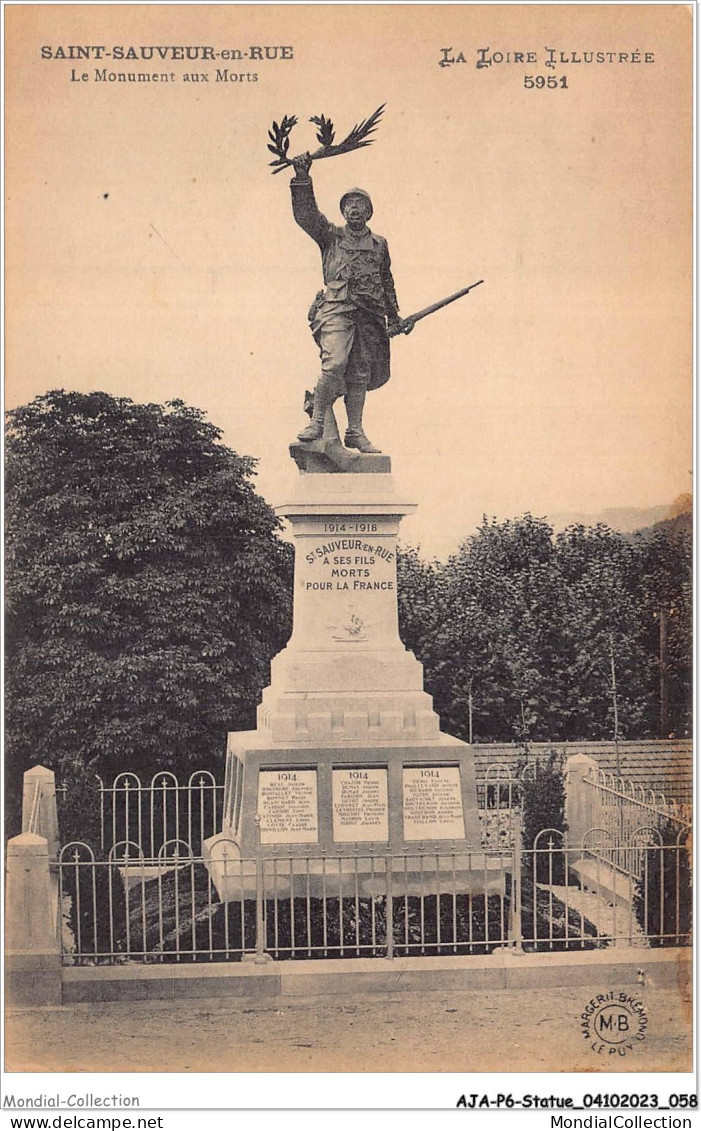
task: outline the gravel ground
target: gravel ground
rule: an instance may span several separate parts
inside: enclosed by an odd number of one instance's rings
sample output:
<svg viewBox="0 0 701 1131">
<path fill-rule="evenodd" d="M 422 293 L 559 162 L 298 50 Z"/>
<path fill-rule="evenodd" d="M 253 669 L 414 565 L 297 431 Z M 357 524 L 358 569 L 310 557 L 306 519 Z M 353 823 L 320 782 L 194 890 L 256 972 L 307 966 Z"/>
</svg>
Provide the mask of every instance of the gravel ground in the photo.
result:
<svg viewBox="0 0 701 1131">
<path fill-rule="evenodd" d="M 93 1004 L 8 1011 L 6 1022 L 6 1066 L 9 1071 L 165 1071 L 182 1072 L 293 1071 L 406 1072 L 561 1071 L 690 1071 L 692 1051 L 690 998 L 682 999 L 678 991 L 648 986 L 638 991 L 649 1018 L 646 1037 L 625 1056 L 596 1054 L 581 1034 L 579 1016 L 592 995 L 614 989 L 636 994 L 636 987 L 607 985 L 543 990 L 447 991 L 359 994 L 336 997 L 288 997 L 256 1002 L 233 998 Z"/>
</svg>

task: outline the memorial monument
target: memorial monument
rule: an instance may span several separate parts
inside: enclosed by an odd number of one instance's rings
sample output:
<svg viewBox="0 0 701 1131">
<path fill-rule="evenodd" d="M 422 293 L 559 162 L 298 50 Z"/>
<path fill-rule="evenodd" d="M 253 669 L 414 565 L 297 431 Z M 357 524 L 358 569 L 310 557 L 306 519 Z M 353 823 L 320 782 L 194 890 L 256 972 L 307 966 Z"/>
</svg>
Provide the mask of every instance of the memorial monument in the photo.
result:
<svg viewBox="0 0 701 1131">
<path fill-rule="evenodd" d="M 366 861 L 401 854 L 480 852 L 480 833 L 473 757 L 469 745 L 442 731 L 429 695 L 423 690 L 423 667 L 399 640 L 397 594 L 397 537 L 401 518 L 417 509 L 394 484 L 389 455 L 380 453 L 365 434 L 363 415 L 366 393 L 389 379 L 389 338 L 412 330 L 417 320 L 472 288 L 405 319 L 399 314 L 387 242 L 367 227 L 374 210 L 368 192 L 353 188 L 340 200 L 344 226 L 332 225 L 318 209 L 309 171 L 312 161 L 332 147 L 333 127 L 323 116 L 319 120 L 322 151 L 288 159 L 285 146 L 295 118 L 274 125 L 279 168 L 290 166 L 293 217 L 320 247 L 325 284 L 308 316 L 321 356 L 321 374 L 313 396 L 306 394 L 312 421 L 289 447 L 299 470 L 286 498 L 274 509 L 291 524 L 295 547 L 293 632 L 286 648 L 272 660 L 270 685 L 264 690 L 254 731 L 229 733 L 222 832 L 204 844 L 205 860 L 222 899 L 240 897 L 242 874 L 253 877 L 253 862 L 262 858 L 302 856 L 308 861 L 361 857 Z M 342 444 L 332 405 L 343 395 L 349 426 Z M 242 861 L 230 891 L 221 849 Z M 483 860 L 479 879 L 465 876 L 465 887 L 479 890 L 486 880 Z M 362 122 L 356 149 L 369 142 Z M 374 127 L 382 108 L 367 121 Z"/>
</svg>

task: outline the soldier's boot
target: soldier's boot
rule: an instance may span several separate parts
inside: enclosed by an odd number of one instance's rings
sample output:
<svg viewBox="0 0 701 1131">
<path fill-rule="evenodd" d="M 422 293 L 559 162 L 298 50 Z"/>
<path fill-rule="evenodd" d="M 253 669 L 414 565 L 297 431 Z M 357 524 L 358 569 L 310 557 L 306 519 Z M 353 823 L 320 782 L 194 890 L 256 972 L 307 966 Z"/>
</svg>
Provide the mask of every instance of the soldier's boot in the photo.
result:
<svg viewBox="0 0 701 1131">
<path fill-rule="evenodd" d="M 353 448 L 365 454 L 377 454 L 381 451 L 373 444 L 365 434 L 362 425 L 362 418 L 366 392 L 365 388 L 351 387 L 345 397 L 345 401 L 348 419 L 348 427 L 345 434 L 344 443 L 347 448 Z"/>
<path fill-rule="evenodd" d="M 325 415 L 328 408 L 332 406 L 338 395 L 334 390 L 335 382 L 329 375 L 323 375 L 318 381 L 314 392 L 312 417 L 309 425 L 298 434 L 298 440 L 305 442 L 309 442 L 321 439 L 323 435 Z"/>
</svg>

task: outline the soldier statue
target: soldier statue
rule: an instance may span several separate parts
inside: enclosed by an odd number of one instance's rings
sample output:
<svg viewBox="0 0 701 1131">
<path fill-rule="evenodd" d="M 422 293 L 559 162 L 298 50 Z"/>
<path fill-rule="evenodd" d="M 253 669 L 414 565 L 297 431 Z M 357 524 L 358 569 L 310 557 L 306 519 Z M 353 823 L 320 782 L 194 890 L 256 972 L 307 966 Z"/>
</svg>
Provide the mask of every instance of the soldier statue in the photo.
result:
<svg viewBox="0 0 701 1131">
<path fill-rule="evenodd" d="M 366 226 L 374 213 L 371 198 L 363 189 L 353 188 L 343 195 L 339 204 L 346 226 L 335 226 L 318 210 L 309 171 L 313 158 L 306 152 L 293 159 L 295 174 L 290 183 L 293 214 L 296 221 L 317 243 L 321 251 L 325 289 L 318 293 L 309 312 L 311 329 L 320 351 L 321 374 L 315 389 L 311 423 L 298 435 L 299 441 L 310 442 L 322 438 L 326 412 L 340 395 L 344 395 L 348 424 L 344 444 L 363 453 L 379 452 L 366 435 L 363 428 L 363 410 L 367 391 L 381 387 L 390 377 L 389 338 L 399 333 L 410 333 L 415 320 L 400 318 L 387 241 Z"/>
</svg>

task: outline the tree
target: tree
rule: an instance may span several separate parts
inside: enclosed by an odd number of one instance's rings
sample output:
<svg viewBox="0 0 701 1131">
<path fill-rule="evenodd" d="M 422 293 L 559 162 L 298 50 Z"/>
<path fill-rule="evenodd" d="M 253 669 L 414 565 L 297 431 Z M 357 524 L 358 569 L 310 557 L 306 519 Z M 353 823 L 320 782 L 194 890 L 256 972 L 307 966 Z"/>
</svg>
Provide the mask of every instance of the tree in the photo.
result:
<svg viewBox="0 0 701 1131">
<path fill-rule="evenodd" d="M 671 529 L 666 525 L 654 531 L 651 538 L 640 541 L 637 550 L 640 563 L 638 588 L 648 650 L 656 658 L 657 696 L 651 693 L 648 705 L 650 731 L 664 738 L 691 733 L 691 718 L 693 691 L 693 653 L 692 632 L 693 610 L 693 548 L 691 530 Z"/>
<path fill-rule="evenodd" d="M 645 537 L 625 537 L 604 526 L 572 526 L 556 537 L 546 520 L 528 514 L 501 522 L 488 518 L 445 564 L 422 562 L 415 550 L 400 560 L 400 632 L 425 666 L 426 683 L 446 730 L 470 741 L 515 741 L 527 748 L 528 742 L 626 738 L 689 733 L 692 669 L 691 634 L 692 582 L 690 533 L 666 528 Z"/>
<path fill-rule="evenodd" d="M 573 695 L 578 701 L 582 729 L 587 726 L 590 738 L 612 738 L 617 746 L 619 739 L 643 731 L 650 684 L 650 657 L 645 645 L 638 590 L 639 560 L 635 545 L 601 524 L 594 527 L 572 526 L 558 537 L 558 557 L 567 592 L 567 626 Z"/>
<path fill-rule="evenodd" d="M 449 724 L 464 738 L 465 722 L 483 740 L 506 738 L 525 743 L 537 737 L 549 737 L 561 719 L 562 673 L 557 662 L 562 631 L 560 585 L 550 526 L 542 519 L 527 515 L 500 523 L 485 518 L 477 533 L 468 539 L 446 565 L 443 577 L 443 617 L 449 641 L 443 660 L 450 668 L 452 704 L 443 711 Z"/>
<path fill-rule="evenodd" d="M 443 568 L 439 562 L 424 562 L 415 548 L 401 547 L 397 557 L 399 634 L 404 644 L 414 653 L 424 666 L 424 681 L 426 689 L 433 698 L 436 711 L 443 714 L 453 705 L 455 697 L 450 676 L 450 653 L 453 634 L 447 610 Z"/>
<path fill-rule="evenodd" d="M 425 666 L 426 682 L 446 730 L 468 741 L 510 739 L 525 743 L 532 739 L 552 736 L 561 723 L 564 674 L 558 662 L 562 636 L 561 597 L 552 528 L 542 519 L 527 515 L 500 523 L 485 518 L 477 533 L 466 540 L 444 566 L 435 562 L 429 571 L 416 555 L 406 559 L 399 573 L 400 597 L 400 629 L 405 640 Z"/>
<path fill-rule="evenodd" d="M 441 565 L 437 562 L 427 562 L 421 558 L 416 548 L 399 546 L 397 558 L 399 630 L 402 642 L 417 655 L 425 649 L 435 632 L 442 615 L 438 593 L 440 582 Z"/>
<path fill-rule="evenodd" d="M 290 633 L 292 549 L 278 538 L 278 518 L 253 488 L 254 459 L 239 456 L 221 443 L 221 433 L 200 411 L 179 401 L 141 405 L 99 392 L 86 395 L 55 390 L 9 413 L 6 478 L 7 554 L 7 753 L 15 777 L 36 761 L 68 773 L 72 766 L 107 773 L 126 768 L 148 771 L 210 765 L 223 758 L 226 731 L 253 725 L 256 702 L 269 674 L 269 662 Z"/>
</svg>

